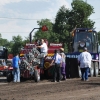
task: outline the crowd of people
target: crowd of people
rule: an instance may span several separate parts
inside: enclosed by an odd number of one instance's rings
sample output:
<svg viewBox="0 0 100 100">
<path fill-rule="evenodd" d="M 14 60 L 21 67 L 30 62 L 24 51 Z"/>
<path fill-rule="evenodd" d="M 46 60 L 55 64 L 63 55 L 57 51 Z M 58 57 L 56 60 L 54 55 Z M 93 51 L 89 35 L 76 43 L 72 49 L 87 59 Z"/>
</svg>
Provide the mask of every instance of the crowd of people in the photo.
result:
<svg viewBox="0 0 100 100">
<path fill-rule="evenodd" d="M 59 48 L 61 49 L 54 50 L 54 56 L 53 54 L 52 60 L 49 66 L 55 65 L 52 67 L 54 67 L 53 80 L 53 82 L 60 82 L 62 80 L 66 80 L 66 56 L 64 52 L 64 48 Z M 78 56 L 78 63 L 79 61 L 82 76 L 81 80 L 84 81 L 88 81 L 88 76 L 89 68 L 91 67 L 91 63 L 92 57 L 90 53 L 88 51 L 86 47 L 85 47 L 83 52 Z M 14 73 L 14 77 L 13 82 L 20 82 L 20 70 L 19 66 L 20 62 L 21 62 L 19 57 L 17 53 L 14 58 L 12 60 L 13 69 Z M 37 46 L 37 48 L 40 48 L 42 57 L 41 59 L 41 63 L 39 64 L 41 64 L 40 68 L 43 68 L 44 66 L 44 59 L 47 54 L 48 50 L 48 46 L 47 45 L 43 39 L 41 39 L 41 45 Z"/>
</svg>

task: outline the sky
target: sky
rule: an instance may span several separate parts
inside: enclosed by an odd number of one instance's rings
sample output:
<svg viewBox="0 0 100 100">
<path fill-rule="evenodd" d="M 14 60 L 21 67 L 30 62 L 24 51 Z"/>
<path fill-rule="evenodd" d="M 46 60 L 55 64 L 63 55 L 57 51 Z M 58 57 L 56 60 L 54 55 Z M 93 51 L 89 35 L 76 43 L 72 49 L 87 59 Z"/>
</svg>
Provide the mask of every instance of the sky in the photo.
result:
<svg viewBox="0 0 100 100">
<path fill-rule="evenodd" d="M 58 11 L 61 7 L 61 6 L 65 5 L 67 9 L 68 8 L 71 9 L 71 4 L 72 0 L 0 0 L 0 32 L 2 36 L 2 38 L 6 39 L 10 41 L 12 40 L 12 36 L 16 36 L 20 35 L 24 39 L 29 36 L 29 34 L 33 28 L 38 28 L 37 21 L 41 21 L 39 20 L 44 19 L 46 18 L 49 19 L 53 22 L 54 22 L 56 15 Z M 96 22 L 94 27 L 95 27 L 97 31 L 100 31 L 100 24 L 99 26 L 100 20 L 100 16 L 99 9 L 100 0 L 85 0 L 83 1 L 87 1 L 90 5 L 94 7 L 94 11 L 95 13 L 90 16 L 90 20 L 91 19 Z M 34 32 L 37 30 L 33 31 L 33 36 L 34 34 Z"/>
</svg>

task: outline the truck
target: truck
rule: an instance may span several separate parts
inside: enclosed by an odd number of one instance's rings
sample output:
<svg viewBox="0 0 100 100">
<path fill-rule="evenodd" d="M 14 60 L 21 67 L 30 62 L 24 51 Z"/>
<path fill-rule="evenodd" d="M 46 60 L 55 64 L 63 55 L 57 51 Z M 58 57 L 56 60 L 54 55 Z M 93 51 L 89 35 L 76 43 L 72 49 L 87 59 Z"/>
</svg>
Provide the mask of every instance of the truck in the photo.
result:
<svg viewBox="0 0 100 100">
<path fill-rule="evenodd" d="M 6 74 L 7 69 L 9 60 L 8 57 L 8 52 L 7 48 L 6 48 L 2 46 L 0 46 L 0 75 L 1 75 L 5 76 Z M 2 63 L 3 59 L 7 64 L 7 66 L 4 66 Z"/>
<path fill-rule="evenodd" d="M 92 58 L 91 67 L 89 71 L 89 76 L 91 77 L 95 76 L 96 77 L 98 76 L 100 67 L 99 62 L 100 57 L 99 52 L 100 48 L 98 40 L 98 35 L 96 31 L 94 30 L 96 29 L 90 28 L 75 28 L 75 30 L 74 28 L 70 34 L 71 40 L 69 43 L 70 45 L 70 52 L 66 53 L 66 71 L 67 75 L 66 75 L 68 78 L 81 77 L 81 73 L 79 65 L 77 59 L 80 53 L 83 51 L 84 47 L 87 47 L 89 53 L 90 52 L 92 56 Z"/>
</svg>

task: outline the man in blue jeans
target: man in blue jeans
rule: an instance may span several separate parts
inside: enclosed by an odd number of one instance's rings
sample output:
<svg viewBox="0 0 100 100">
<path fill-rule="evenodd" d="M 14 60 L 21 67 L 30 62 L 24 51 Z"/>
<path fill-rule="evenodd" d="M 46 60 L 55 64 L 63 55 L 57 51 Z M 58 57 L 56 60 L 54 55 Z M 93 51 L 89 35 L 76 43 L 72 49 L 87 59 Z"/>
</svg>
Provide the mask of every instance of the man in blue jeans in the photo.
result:
<svg viewBox="0 0 100 100">
<path fill-rule="evenodd" d="M 20 68 L 19 70 L 20 59 L 17 53 L 13 59 L 12 58 L 13 71 L 14 77 L 13 82 L 20 82 Z"/>
<path fill-rule="evenodd" d="M 92 58 L 91 54 L 88 52 L 86 47 L 85 47 L 83 52 L 79 55 L 78 60 L 80 64 L 81 73 L 82 75 L 82 79 L 80 80 L 84 81 L 88 81 L 88 76 L 89 68 L 91 68 L 91 64 Z"/>
</svg>

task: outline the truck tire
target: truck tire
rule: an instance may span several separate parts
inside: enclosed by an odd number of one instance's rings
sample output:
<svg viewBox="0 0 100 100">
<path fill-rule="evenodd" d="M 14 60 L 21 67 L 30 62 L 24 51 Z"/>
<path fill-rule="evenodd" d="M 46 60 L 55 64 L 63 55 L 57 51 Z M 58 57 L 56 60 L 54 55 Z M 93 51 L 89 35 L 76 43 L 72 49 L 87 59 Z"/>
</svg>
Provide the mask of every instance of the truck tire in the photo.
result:
<svg viewBox="0 0 100 100">
<path fill-rule="evenodd" d="M 12 74 L 11 73 L 7 73 L 7 82 L 11 82 L 13 79 Z"/>
<path fill-rule="evenodd" d="M 8 74 L 5 72 L 3 72 L 3 76 L 6 76 Z"/>
<path fill-rule="evenodd" d="M 81 78 L 81 71 L 80 66 L 78 66 L 78 70 L 79 78 Z"/>
<path fill-rule="evenodd" d="M 99 73 L 99 67 L 97 66 L 99 66 L 98 63 L 99 62 L 94 62 L 94 76 L 97 77 Z"/>
<path fill-rule="evenodd" d="M 91 64 L 90 73 L 90 77 L 93 77 L 94 73 L 94 63 L 92 61 Z"/>
<path fill-rule="evenodd" d="M 39 75 L 38 70 L 34 70 L 34 78 L 35 82 L 39 82 L 40 80 L 40 73 Z"/>
</svg>

